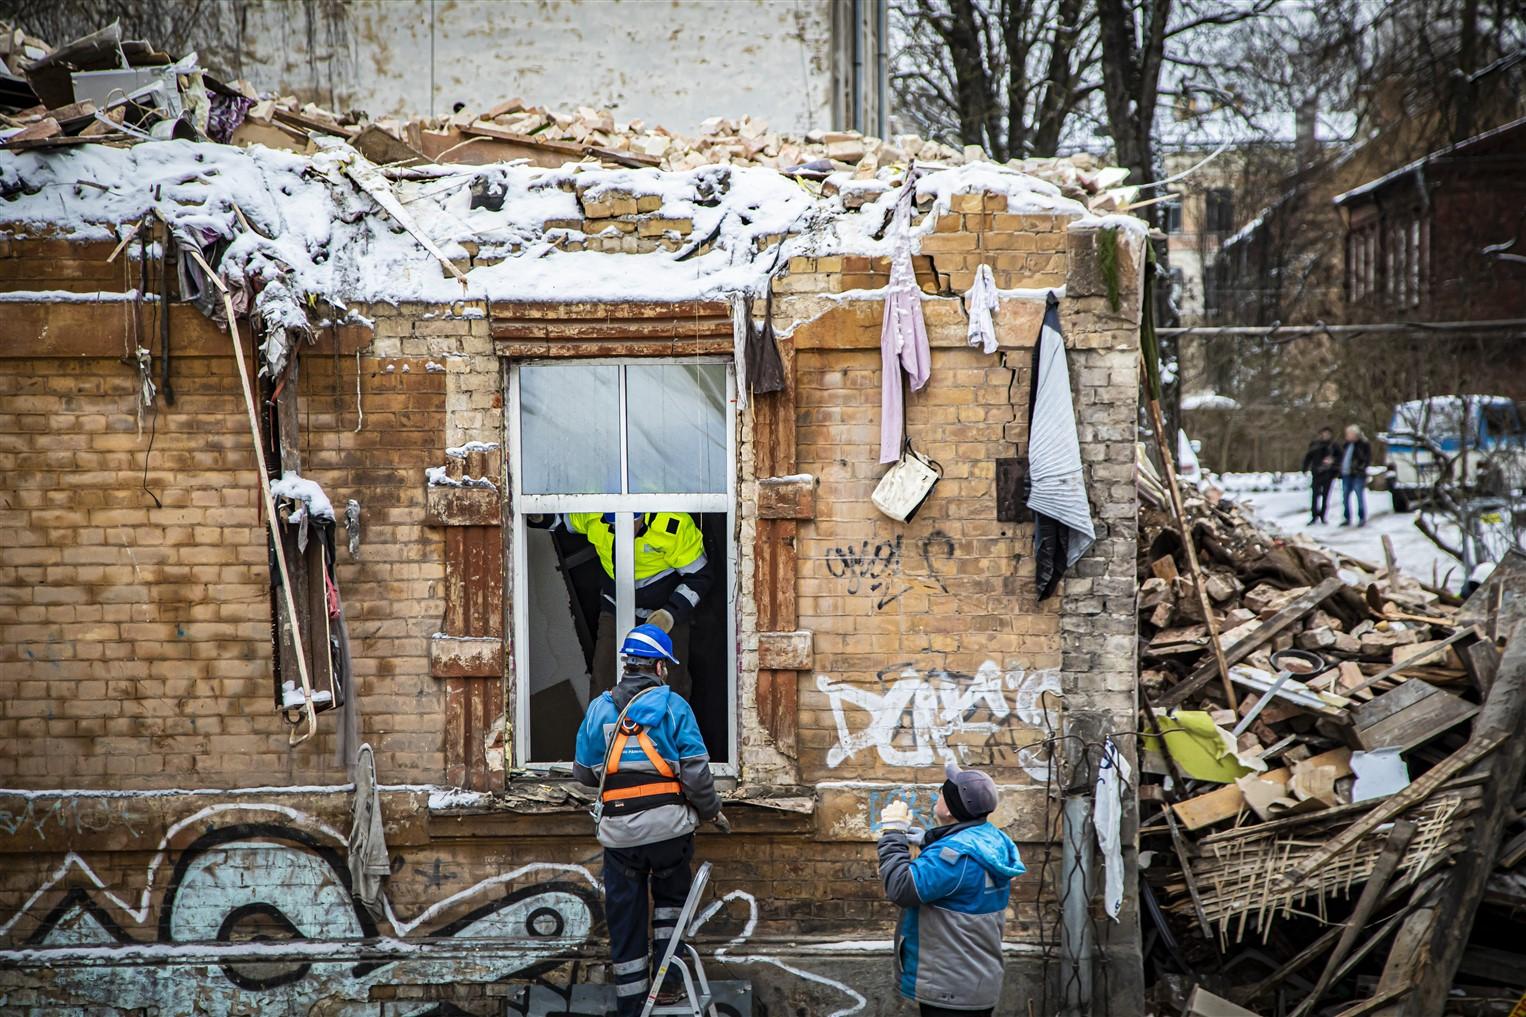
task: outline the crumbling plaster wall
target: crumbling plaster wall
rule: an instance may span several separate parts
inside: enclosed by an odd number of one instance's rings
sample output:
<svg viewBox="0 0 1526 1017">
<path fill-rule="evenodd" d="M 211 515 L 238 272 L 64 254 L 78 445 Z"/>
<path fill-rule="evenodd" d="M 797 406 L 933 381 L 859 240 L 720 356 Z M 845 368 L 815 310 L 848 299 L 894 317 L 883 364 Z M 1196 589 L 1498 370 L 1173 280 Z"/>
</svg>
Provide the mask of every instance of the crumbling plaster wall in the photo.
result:
<svg viewBox="0 0 1526 1017">
<path fill-rule="evenodd" d="M 494 0 L 352 0 L 347 4 L 248 0 L 236 49 L 209 56 L 262 88 L 297 95 L 341 111 L 359 107 L 372 114 L 449 114 L 458 100 L 476 111 L 513 96 L 568 109 L 580 105 L 612 108 L 620 121 L 638 119 L 691 133 L 705 117 L 750 114 L 791 132 L 832 128 L 832 0 L 694 0 L 649 4 L 636 0 L 539 0 L 511 3 Z"/>
</svg>

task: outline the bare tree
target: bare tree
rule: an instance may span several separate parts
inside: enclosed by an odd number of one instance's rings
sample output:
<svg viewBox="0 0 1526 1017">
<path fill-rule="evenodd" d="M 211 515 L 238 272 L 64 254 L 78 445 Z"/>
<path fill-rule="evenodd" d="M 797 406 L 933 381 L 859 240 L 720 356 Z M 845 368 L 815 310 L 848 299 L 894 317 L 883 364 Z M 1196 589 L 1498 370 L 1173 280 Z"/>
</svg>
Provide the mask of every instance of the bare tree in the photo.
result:
<svg viewBox="0 0 1526 1017">
<path fill-rule="evenodd" d="M 894 7 L 897 28 L 905 42 L 898 55 L 892 76 L 898 118 L 926 135 L 950 143 L 979 145 L 998 159 L 1055 155 L 1072 118 L 1088 114 L 1090 101 L 1101 88 L 1097 65 L 1099 52 L 1094 13 L 1087 0 L 903 0 Z"/>
</svg>

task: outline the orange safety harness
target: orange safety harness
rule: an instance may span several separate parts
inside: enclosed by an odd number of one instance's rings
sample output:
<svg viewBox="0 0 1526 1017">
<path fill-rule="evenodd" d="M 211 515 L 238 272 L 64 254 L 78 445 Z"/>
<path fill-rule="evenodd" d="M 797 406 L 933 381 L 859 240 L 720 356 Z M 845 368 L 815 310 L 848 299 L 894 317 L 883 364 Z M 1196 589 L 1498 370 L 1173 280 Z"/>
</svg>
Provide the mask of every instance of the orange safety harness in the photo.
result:
<svg viewBox="0 0 1526 1017">
<path fill-rule="evenodd" d="M 622 715 L 606 757 L 605 773 L 600 798 L 603 813 L 615 815 L 638 812 L 668 804 L 683 804 L 682 786 L 673 769 L 656 750 L 645 728 Z M 633 737 L 655 772 L 620 770 L 620 764 L 629 741 Z"/>
</svg>

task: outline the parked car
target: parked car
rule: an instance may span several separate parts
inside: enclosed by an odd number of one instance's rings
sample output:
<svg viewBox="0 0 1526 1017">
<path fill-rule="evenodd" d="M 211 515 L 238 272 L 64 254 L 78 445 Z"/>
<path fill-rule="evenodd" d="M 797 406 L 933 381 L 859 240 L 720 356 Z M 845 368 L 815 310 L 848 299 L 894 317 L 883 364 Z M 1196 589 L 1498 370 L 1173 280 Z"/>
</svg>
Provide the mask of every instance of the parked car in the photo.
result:
<svg viewBox="0 0 1526 1017">
<path fill-rule="evenodd" d="M 1460 496 L 1473 495 L 1510 496 L 1526 479 L 1526 433 L 1517 404 L 1507 397 L 1480 395 L 1434 397 L 1400 403 L 1395 407 L 1388 430 L 1378 435 L 1385 451 L 1388 490 L 1392 493 L 1394 512 L 1408 511 L 1412 504 L 1425 500 L 1439 481 L 1447 484 Z"/>
</svg>

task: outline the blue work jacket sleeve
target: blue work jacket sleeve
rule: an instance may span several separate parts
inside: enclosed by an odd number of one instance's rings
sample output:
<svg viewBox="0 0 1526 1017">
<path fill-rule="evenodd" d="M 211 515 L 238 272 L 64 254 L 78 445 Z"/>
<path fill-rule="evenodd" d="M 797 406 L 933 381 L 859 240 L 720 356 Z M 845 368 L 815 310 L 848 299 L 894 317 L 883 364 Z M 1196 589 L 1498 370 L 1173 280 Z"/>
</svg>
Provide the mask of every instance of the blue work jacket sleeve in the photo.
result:
<svg viewBox="0 0 1526 1017">
<path fill-rule="evenodd" d="M 574 776 L 585 785 L 597 787 L 603 771 L 607 749 L 604 733 L 604 723 L 599 711 L 591 708 L 585 716 L 579 729 L 575 745 Z"/>
<path fill-rule="evenodd" d="M 670 699 L 670 719 L 674 726 L 673 735 L 679 759 L 681 781 L 685 796 L 702 821 L 712 819 L 721 811 L 721 801 L 715 789 L 713 777 L 710 769 L 708 753 L 690 705 L 674 694 Z"/>
</svg>

